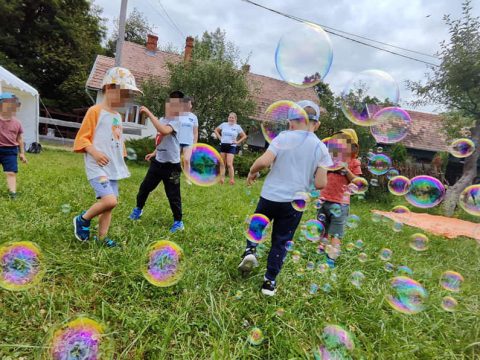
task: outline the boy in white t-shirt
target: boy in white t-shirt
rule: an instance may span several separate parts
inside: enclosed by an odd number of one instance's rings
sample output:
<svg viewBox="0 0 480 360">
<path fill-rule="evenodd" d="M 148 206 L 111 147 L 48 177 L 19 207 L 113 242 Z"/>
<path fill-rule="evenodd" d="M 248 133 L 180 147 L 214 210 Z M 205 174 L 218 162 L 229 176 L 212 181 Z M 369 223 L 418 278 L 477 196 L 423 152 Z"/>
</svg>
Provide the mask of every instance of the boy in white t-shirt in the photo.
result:
<svg viewBox="0 0 480 360">
<path fill-rule="evenodd" d="M 193 98 L 189 96 L 184 97 L 185 108 L 186 106 L 185 112 L 182 113 L 180 117 L 180 123 L 179 140 L 181 152 L 183 153 L 183 168 L 186 174 L 190 174 L 190 163 L 192 152 L 192 146 L 198 142 L 198 119 L 196 115 L 191 112 L 193 107 Z M 190 179 L 189 181 L 187 177 L 187 183 L 191 184 Z"/>
<path fill-rule="evenodd" d="M 255 212 L 266 216 L 273 222 L 271 239 L 272 243 L 267 262 L 267 269 L 261 291 L 264 295 L 273 296 L 276 291 L 276 278 L 281 270 L 287 252 L 286 247 L 287 241 L 291 241 L 300 222 L 303 213 L 294 209 L 292 203 L 300 193 L 309 192 L 313 184 L 317 190 L 325 187 L 327 182 L 327 171 L 322 167 L 332 165 L 332 161 L 326 147 L 313 132 L 319 127 L 318 121 L 310 127 L 304 119 L 289 118 L 291 131 L 283 132 L 273 140 L 266 152 L 254 162 L 250 170 L 246 184 L 251 185 L 258 176 L 259 171 L 272 166 L 263 186 L 260 199 Z M 256 243 L 248 241 L 239 270 L 244 274 L 249 272 L 259 265 L 256 256 Z M 299 142 L 299 145 L 291 148 L 283 145 Z"/>
</svg>

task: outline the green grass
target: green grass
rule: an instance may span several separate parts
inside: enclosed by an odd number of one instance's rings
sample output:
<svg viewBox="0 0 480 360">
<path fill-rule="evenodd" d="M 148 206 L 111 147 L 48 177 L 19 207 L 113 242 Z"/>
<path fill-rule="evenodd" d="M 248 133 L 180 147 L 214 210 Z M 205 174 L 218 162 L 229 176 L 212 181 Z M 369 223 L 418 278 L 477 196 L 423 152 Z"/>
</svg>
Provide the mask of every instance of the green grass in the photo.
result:
<svg viewBox="0 0 480 360">
<path fill-rule="evenodd" d="M 408 237 L 418 230 L 406 227 L 399 233 L 392 232 L 390 223 L 373 223 L 370 218 L 371 203 L 355 201 L 351 212 L 362 218 L 359 228 L 348 231 L 345 242 L 364 239 L 369 260 L 364 264 L 357 260 L 358 251 L 344 252 L 335 270 L 337 281 L 330 280 L 331 271 L 324 274 L 305 270 L 303 276 L 297 276 L 308 260 L 318 260 L 314 244 L 296 241 L 296 246 L 306 253 L 297 264 L 289 256 L 278 279 L 279 287 L 276 298 L 264 298 L 259 291 L 265 266 L 265 255 L 261 259 L 261 268 L 248 279 L 241 278 L 236 271 L 244 245 L 243 229 L 245 217 L 253 212 L 260 190 L 260 182 L 248 194 L 242 180 L 233 187 L 225 185 L 208 188 L 182 185 L 186 232 L 169 237 L 184 249 L 188 263 L 184 278 L 176 285 L 169 288 L 156 288 L 143 279 L 139 269 L 146 247 L 154 241 L 169 238 L 168 229 L 173 220 L 162 187 L 152 194 L 141 222 L 133 223 L 126 218 L 134 205 L 138 187 L 146 171 L 145 167 L 130 165 L 132 177 L 121 182 L 121 196 L 119 206 L 115 211 L 110 235 L 124 244 L 123 249 L 107 249 L 75 240 L 72 233 L 71 216 L 92 204 L 93 194 L 85 178 L 81 155 L 58 151 L 47 150 L 39 155 L 30 155 L 30 165 L 21 167 L 19 179 L 20 198 L 15 202 L 8 201 L 4 183 L 0 187 L 0 241 L 30 240 L 40 245 L 48 261 L 48 271 L 40 285 L 26 292 L 10 292 L 0 289 L 0 359 L 32 359 L 40 350 L 50 328 L 78 314 L 87 314 L 106 323 L 115 342 L 117 359 L 312 359 L 312 349 L 321 344 L 322 329 L 327 324 L 337 324 L 351 330 L 356 339 L 356 348 L 352 354 L 355 359 L 472 359 L 480 355 L 480 251 L 476 241 L 464 238 L 453 240 L 431 235 L 429 251 L 418 253 L 408 247 Z M 413 278 L 422 283 L 429 293 L 426 310 L 416 315 L 406 315 L 393 311 L 384 299 L 392 273 L 385 272 L 377 253 L 385 246 L 393 250 L 392 264 L 410 266 L 414 271 Z M 449 294 L 438 285 L 439 277 L 446 269 L 463 273 L 465 280 L 460 293 L 452 295 L 459 301 L 458 311 L 449 314 L 440 308 L 441 298 Z M 258 326 L 265 333 L 265 341 L 259 346 L 248 345 L 247 336 L 252 326 Z M 364 286 L 358 290 L 349 283 L 349 275 L 358 269 L 366 275 Z M 308 295 L 311 282 L 320 285 L 332 283 L 332 292 Z M 66 203 L 71 205 L 73 213 L 63 214 L 59 208 Z M 281 306 L 287 311 L 283 317 L 276 316 L 275 312 Z M 314 217 L 314 208 L 304 214 L 304 221 Z M 238 289 L 244 293 L 240 301 L 234 298 Z"/>
</svg>

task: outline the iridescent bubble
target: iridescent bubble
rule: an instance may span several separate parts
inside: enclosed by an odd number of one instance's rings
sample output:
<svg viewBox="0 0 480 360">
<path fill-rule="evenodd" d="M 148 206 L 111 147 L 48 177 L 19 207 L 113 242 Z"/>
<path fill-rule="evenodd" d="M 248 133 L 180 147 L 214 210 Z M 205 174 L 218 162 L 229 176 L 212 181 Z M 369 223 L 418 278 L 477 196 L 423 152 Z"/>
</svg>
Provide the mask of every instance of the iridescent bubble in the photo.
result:
<svg viewBox="0 0 480 360">
<path fill-rule="evenodd" d="M 444 289 L 453 292 L 458 292 L 460 291 L 460 287 L 464 280 L 464 278 L 460 273 L 453 271 L 447 271 L 443 273 L 441 277 L 440 284 Z"/>
<path fill-rule="evenodd" d="M 364 194 L 367 192 L 368 188 L 369 185 L 367 180 L 365 178 L 359 177 L 355 177 L 350 183 L 354 185 L 352 193 L 353 192 L 355 194 Z"/>
<path fill-rule="evenodd" d="M 342 327 L 337 325 L 326 325 L 323 331 L 323 340 L 325 345 L 328 350 L 341 349 L 345 349 L 351 351 L 355 349 L 355 344 L 352 335 Z"/>
<path fill-rule="evenodd" d="M 376 213 L 372 213 L 372 221 L 375 223 L 377 223 L 381 221 L 382 220 L 382 216 L 380 214 Z"/>
<path fill-rule="evenodd" d="M 396 143 L 404 139 L 407 135 L 411 125 L 411 119 L 408 112 L 398 107 L 388 107 L 380 110 L 374 114 L 373 119 L 374 125 L 370 127 L 371 133 L 378 143 L 389 144 Z"/>
<path fill-rule="evenodd" d="M 376 153 L 383 153 L 383 147 L 377 147 L 376 149 Z"/>
<path fill-rule="evenodd" d="M 318 288 L 319 288 L 317 284 L 313 283 L 310 286 L 309 293 L 312 295 L 316 294 L 318 290 Z"/>
<path fill-rule="evenodd" d="M 19 242 L 11 242 L 0 245 L 0 287 L 12 291 L 21 291 L 26 290 L 40 283 L 46 271 L 43 255 L 39 247 L 35 243 L 25 241 Z"/>
<path fill-rule="evenodd" d="M 390 180 L 395 177 L 400 175 L 398 170 L 393 168 L 391 168 L 386 174 L 387 179 Z"/>
<path fill-rule="evenodd" d="M 307 124 L 309 123 L 308 116 L 304 109 L 293 101 L 281 100 L 270 105 L 265 112 L 264 118 L 261 123 L 262 132 L 266 141 L 279 149 L 292 149 L 302 144 L 309 132 L 299 131 L 288 131 L 290 127 L 290 121 L 295 120 Z M 279 135 L 284 131 L 281 138 Z M 277 138 L 278 138 L 276 142 L 272 141 Z"/>
<path fill-rule="evenodd" d="M 346 248 L 346 250 L 350 252 L 354 250 L 355 248 L 355 244 L 350 242 L 350 243 L 347 244 L 345 248 Z"/>
<path fill-rule="evenodd" d="M 416 251 L 424 251 L 428 249 L 428 244 L 429 240 L 427 236 L 423 234 L 419 233 L 414 233 L 410 238 L 410 244 L 409 244 L 412 249 Z"/>
<path fill-rule="evenodd" d="M 114 355 L 114 347 L 112 338 L 104 325 L 87 317 L 81 316 L 62 325 L 50 332 L 46 345 L 47 349 L 44 354 L 44 358 L 55 360 L 81 360 L 112 359 Z"/>
<path fill-rule="evenodd" d="M 67 214 L 71 212 L 71 206 L 68 204 L 63 204 L 62 203 L 61 208 L 60 207 L 62 213 Z"/>
<path fill-rule="evenodd" d="M 424 303 L 428 297 L 428 293 L 420 283 L 410 278 L 401 276 L 392 279 L 390 283 L 392 294 L 385 297 L 390 306 L 395 310 L 405 314 L 416 314 L 425 309 Z"/>
<path fill-rule="evenodd" d="M 392 210 L 393 213 L 400 214 L 409 214 L 410 212 L 410 210 L 406 207 L 402 205 L 397 205 L 399 206 L 395 206 Z"/>
<path fill-rule="evenodd" d="M 331 284 L 327 283 L 322 286 L 322 291 L 326 292 L 327 293 L 331 292 L 332 288 Z"/>
<path fill-rule="evenodd" d="M 126 150 L 127 154 L 126 158 L 131 161 L 136 161 L 138 157 L 136 152 L 133 148 L 127 147 Z"/>
<path fill-rule="evenodd" d="M 322 213 L 320 213 L 319 215 L 318 213 L 317 219 L 323 223 L 326 221 L 326 215 Z"/>
<path fill-rule="evenodd" d="M 319 242 L 322 237 L 324 236 L 325 232 L 325 227 L 323 223 L 317 220 L 313 219 L 305 222 L 306 228 L 304 234 L 307 240 L 314 242 Z"/>
<path fill-rule="evenodd" d="M 443 201 L 445 194 L 445 188 L 441 182 L 437 179 L 430 176 L 423 175 L 414 177 L 411 181 L 410 191 L 405 195 L 406 200 L 412 205 L 416 207 L 423 208 L 431 208 L 439 204 Z"/>
<path fill-rule="evenodd" d="M 261 344 L 264 340 L 264 335 L 262 330 L 257 327 L 255 327 L 250 330 L 250 331 L 247 339 L 250 344 L 256 346 Z"/>
<path fill-rule="evenodd" d="M 335 246 L 328 244 L 330 245 L 326 245 L 325 250 L 326 253 L 330 259 L 334 259 L 334 260 L 338 258 L 340 254 L 340 250 L 339 246 Z"/>
<path fill-rule="evenodd" d="M 401 232 L 403 229 L 403 223 L 399 222 L 394 222 L 392 226 L 392 230 L 395 232 Z"/>
<path fill-rule="evenodd" d="M 320 191 L 318 190 L 311 190 L 309 196 L 312 198 L 318 198 L 320 195 Z"/>
<path fill-rule="evenodd" d="M 386 261 L 390 260 L 392 256 L 393 253 L 392 250 L 388 249 L 389 248 L 385 248 L 380 251 L 380 255 L 379 256 L 381 260 Z"/>
<path fill-rule="evenodd" d="M 355 246 L 359 249 L 363 248 L 364 246 L 364 241 L 360 239 L 359 239 L 355 242 Z"/>
<path fill-rule="evenodd" d="M 373 178 L 373 179 L 370 180 L 370 185 L 373 187 L 378 187 L 379 185 L 378 179 Z"/>
<path fill-rule="evenodd" d="M 309 201 L 310 201 L 310 197 L 308 193 L 302 193 L 304 192 L 295 194 L 295 198 L 292 202 L 292 207 L 296 210 L 302 212 L 304 212 L 307 208 Z"/>
<path fill-rule="evenodd" d="M 350 280 L 353 286 L 357 287 L 355 288 L 360 288 L 362 285 L 365 278 L 365 276 L 362 272 L 358 271 L 356 271 L 351 274 Z"/>
<path fill-rule="evenodd" d="M 300 260 L 301 256 L 300 252 L 296 250 L 292 251 L 292 261 L 296 263 Z"/>
<path fill-rule="evenodd" d="M 356 215 L 352 214 L 353 215 L 349 215 L 346 220 L 346 226 L 349 228 L 353 229 L 358 227 L 360 223 L 360 217 Z"/>
<path fill-rule="evenodd" d="M 352 154 L 352 142 L 351 138 L 347 135 L 343 133 L 338 133 L 322 140 L 327 148 L 333 163 L 334 164 L 330 166 L 325 168 L 330 171 L 336 171 L 342 169 L 343 167 L 347 167 L 347 163 L 351 160 Z"/>
<path fill-rule="evenodd" d="M 330 69 L 333 58 L 333 48 L 328 34 L 319 26 L 314 24 L 309 23 L 300 25 L 292 31 L 285 33 L 280 40 L 277 46 L 275 54 L 275 64 L 278 72 L 282 79 L 291 85 L 300 88 L 306 88 L 314 86 L 324 80 Z"/>
<path fill-rule="evenodd" d="M 375 105 L 380 103 L 397 105 L 399 98 L 399 90 L 398 85 L 391 75 L 381 70 L 367 70 L 358 74 L 350 80 L 344 89 L 341 95 L 341 108 L 345 116 L 353 123 L 360 126 L 371 126 L 376 124 L 379 120 L 374 116 L 385 106 Z"/>
<path fill-rule="evenodd" d="M 173 242 L 165 240 L 161 240 L 150 245 L 147 250 L 145 260 L 142 266 L 142 272 L 147 281 L 151 283 L 152 285 L 160 287 L 167 287 L 175 284 L 179 282 L 183 276 L 185 269 L 185 262 L 183 250 L 178 245 Z"/>
<path fill-rule="evenodd" d="M 300 278 L 302 278 L 304 276 L 305 272 L 304 268 L 299 268 L 298 270 L 297 268 L 296 276 Z"/>
<path fill-rule="evenodd" d="M 456 157 L 457 158 L 465 158 L 470 156 L 474 153 L 475 149 L 475 145 L 473 141 L 467 138 L 460 138 L 462 139 L 457 139 L 453 141 L 451 145 L 449 150 L 452 156 Z"/>
<path fill-rule="evenodd" d="M 410 180 L 407 177 L 403 176 L 396 176 L 391 179 L 388 183 L 388 188 L 391 194 L 395 195 L 396 196 L 402 196 L 408 193 L 410 188 L 411 184 Z"/>
<path fill-rule="evenodd" d="M 324 345 L 320 345 L 318 348 L 313 350 L 313 354 L 314 360 L 348 360 L 352 358 L 348 355 L 347 350 L 341 349 L 330 349 L 332 350 L 327 349 Z"/>
<path fill-rule="evenodd" d="M 397 268 L 396 275 L 399 276 L 412 276 L 413 274 L 413 270 L 407 266 L 403 265 Z"/>
<path fill-rule="evenodd" d="M 384 267 L 385 271 L 390 272 L 392 272 L 395 268 L 395 267 L 392 263 L 388 262 L 387 261 L 384 265 Z"/>
<path fill-rule="evenodd" d="M 358 256 L 358 260 L 363 263 L 367 261 L 368 259 L 368 258 L 367 254 L 362 252 L 362 254 L 361 252 Z"/>
<path fill-rule="evenodd" d="M 287 241 L 286 244 L 286 250 L 290 252 L 291 251 L 293 251 L 294 247 L 294 242 L 292 241 Z"/>
<path fill-rule="evenodd" d="M 377 175 L 377 176 L 386 174 L 391 167 L 392 163 L 391 159 L 386 155 L 384 154 L 376 154 L 369 159 L 368 165 L 368 169 L 372 174 Z M 378 184 L 378 179 L 377 181 L 377 186 Z M 372 183 L 370 185 L 374 186 Z"/>
<path fill-rule="evenodd" d="M 284 316 L 285 312 L 285 309 L 283 308 L 278 308 L 275 313 L 276 313 L 276 315 L 280 317 Z"/>
<path fill-rule="evenodd" d="M 463 210 L 470 214 L 474 216 L 480 216 L 480 183 L 475 185 L 471 185 L 464 189 L 460 196 L 459 203 Z"/>
<path fill-rule="evenodd" d="M 260 243 L 266 240 L 270 223 L 268 217 L 262 214 L 254 214 L 249 217 L 246 228 L 245 233 L 248 240 L 256 243 Z"/>
<path fill-rule="evenodd" d="M 243 296 L 243 292 L 241 290 L 237 290 L 235 294 L 235 299 L 237 300 L 241 300 Z"/>
<path fill-rule="evenodd" d="M 312 261 L 308 261 L 306 265 L 306 269 L 310 271 L 315 269 L 315 263 Z"/>
<path fill-rule="evenodd" d="M 209 145 L 200 143 L 193 144 L 190 165 L 190 170 L 187 172 L 184 167 L 183 170 L 187 178 L 194 184 L 200 186 L 211 186 L 217 184 L 221 178 L 221 169 L 223 166 L 223 161 L 220 155 L 216 149 Z"/>
<path fill-rule="evenodd" d="M 454 312 L 456 309 L 458 305 L 458 303 L 456 299 L 450 296 L 444 296 L 442 300 L 441 307 L 446 311 L 450 312 Z"/>
<path fill-rule="evenodd" d="M 342 212 L 341 206 L 339 204 L 335 203 L 333 204 L 332 204 L 329 211 L 330 211 L 330 213 L 333 217 L 337 217 L 337 218 L 341 216 Z"/>
</svg>

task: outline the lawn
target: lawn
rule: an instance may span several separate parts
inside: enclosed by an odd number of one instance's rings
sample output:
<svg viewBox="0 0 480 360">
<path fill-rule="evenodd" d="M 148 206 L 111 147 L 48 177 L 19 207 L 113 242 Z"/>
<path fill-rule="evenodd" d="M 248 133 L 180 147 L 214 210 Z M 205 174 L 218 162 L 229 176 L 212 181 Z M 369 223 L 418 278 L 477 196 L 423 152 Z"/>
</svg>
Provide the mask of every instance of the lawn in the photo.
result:
<svg viewBox="0 0 480 360">
<path fill-rule="evenodd" d="M 120 203 L 115 211 L 110 235 L 122 243 L 122 248 L 108 249 L 92 244 L 81 244 L 72 235 L 72 216 L 92 204 L 93 194 L 85 178 L 82 156 L 63 151 L 45 150 L 41 155 L 29 155 L 30 164 L 21 167 L 19 186 L 21 195 L 15 203 L 8 200 L 4 183 L 0 187 L 0 241 L 25 240 L 35 241 L 42 249 L 48 262 L 48 271 L 40 285 L 25 292 L 10 292 L 0 289 L 0 359 L 33 359 L 42 349 L 46 334 L 52 327 L 79 314 L 86 314 L 105 323 L 114 339 L 117 359 L 313 359 L 312 350 L 322 344 L 322 330 L 326 324 L 339 324 L 353 333 L 356 346 L 351 357 L 358 359 L 472 359 L 480 357 L 480 248 L 474 240 L 464 238 L 452 240 L 430 235 L 429 250 L 417 253 L 408 246 L 408 237 L 418 230 L 406 227 L 399 233 L 394 232 L 390 222 L 371 222 L 370 208 L 390 209 L 391 205 L 374 205 L 358 201 L 353 204 L 351 212 L 361 217 L 360 227 L 348 231 L 345 242 L 363 239 L 368 260 L 362 264 L 357 258 L 360 250 L 344 251 L 335 270 L 322 273 L 305 269 L 307 262 L 320 260 L 313 243 L 300 241 L 297 230 L 295 247 L 303 253 L 297 264 L 288 256 L 279 279 L 277 297 L 265 298 L 259 291 L 262 281 L 266 255 L 261 258 L 261 269 L 244 280 L 236 271 L 244 246 L 244 219 L 254 210 L 261 186 L 260 182 L 248 191 L 241 179 L 234 187 L 226 185 L 204 188 L 182 184 L 186 231 L 170 236 L 167 231 L 173 220 L 163 191 L 160 187 L 150 198 L 141 221 L 133 223 L 127 217 L 135 202 L 137 189 L 146 171 L 145 166 L 130 164 L 132 177 L 122 182 Z M 184 278 L 176 285 L 168 288 L 155 288 L 143 278 L 139 268 L 147 246 L 154 241 L 168 238 L 179 244 L 186 254 L 187 268 Z M 392 264 L 406 265 L 414 270 L 413 278 L 425 286 L 429 294 L 426 310 L 415 315 L 407 315 L 394 311 L 385 300 L 393 272 L 387 272 L 378 256 L 382 248 L 393 249 Z M 453 294 L 459 304 L 456 313 L 445 312 L 440 305 L 442 297 L 450 294 L 439 285 L 440 275 L 447 270 L 459 271 L 465 278 L 459 294 Z M 266 339 L 261 345 L 253 346 L 247 342 L 248 333 L 254 325 L 262 330 Z M 367 278 L 359 290 L 349 282 L 352 271 L 362 271 Z M 312 282 L 322 287 L 329 282 L 332 291 L 308 294 Z M 314 218 L 314 207 L 305 212 L 303 220 Z M 72 212 L 66 214 L 60 210 L 63 204 L 70 204 Z M 276 314 L 277 308 L 286 309 L 283 317 Z"/>
</svg>

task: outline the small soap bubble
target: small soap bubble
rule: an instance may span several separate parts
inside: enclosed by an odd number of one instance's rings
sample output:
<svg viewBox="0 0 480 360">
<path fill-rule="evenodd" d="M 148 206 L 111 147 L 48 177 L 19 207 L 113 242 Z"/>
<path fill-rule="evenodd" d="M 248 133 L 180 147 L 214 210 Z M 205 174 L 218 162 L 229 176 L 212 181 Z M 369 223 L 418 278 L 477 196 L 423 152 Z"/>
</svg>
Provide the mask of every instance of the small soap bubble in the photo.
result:
<svg viewBox="0 0 480 360">
<path fill-rule="evenodd" d="M 388 249 L 389 248 L 385 248 L 380 251 L 380 255 L 379 256 L 381 260 L 386 261 L 390 260 L 392 256 L 393 253 L 392 250 Z"/>
<path fill-rule="evenodd" d="M 450 296 L 444 296 L 442 300 L 441 307 L 446 311 L 450 312 L 454 312 L 456 309 L 458 305 L 458 303 L 456 299 Z"/>
</svg>

